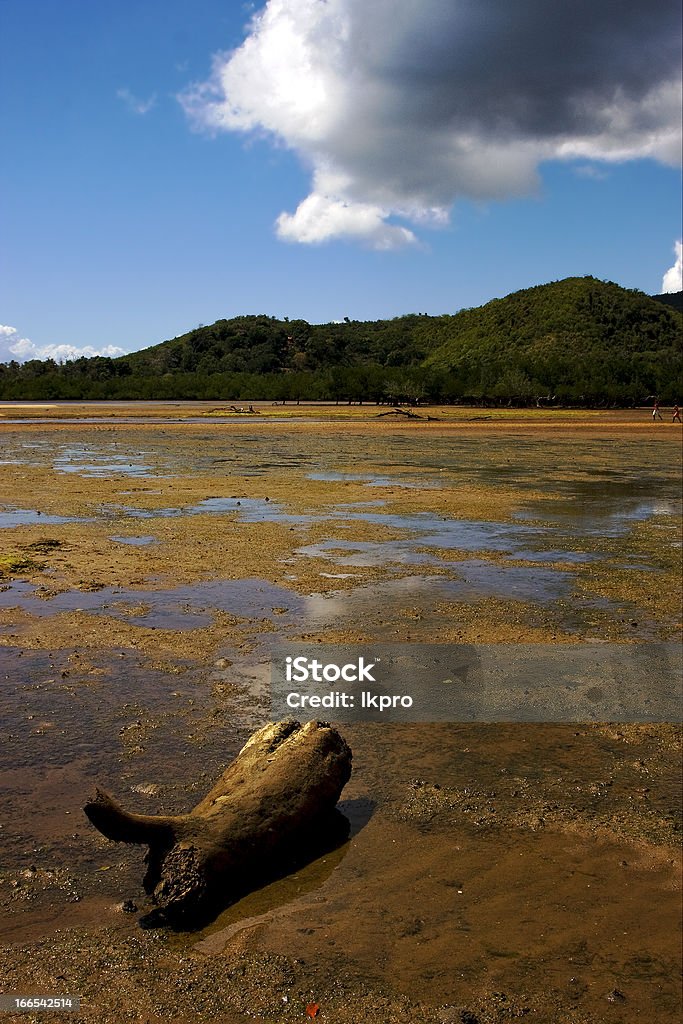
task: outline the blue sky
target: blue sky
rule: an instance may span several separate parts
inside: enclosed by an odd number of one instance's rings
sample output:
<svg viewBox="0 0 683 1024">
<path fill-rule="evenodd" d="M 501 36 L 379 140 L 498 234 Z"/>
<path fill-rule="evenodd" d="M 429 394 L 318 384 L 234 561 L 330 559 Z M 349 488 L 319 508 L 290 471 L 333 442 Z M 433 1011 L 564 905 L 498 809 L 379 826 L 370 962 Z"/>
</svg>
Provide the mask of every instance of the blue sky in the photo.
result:
<svg viewBox="0 0 683 1024">
<path fill-rule="evenodd" d="M 524 287 L 572 275 L 588 274 L 649 292 L 659 292 L 681 236 L 678 63 L 680 13 L 670 0 L 641 3 L 574 0 L 571 23 L 552 17 L 541 0 L 453 0 L 373 0 L 277 0 L 253 5 L 205 0 L 0 0 L 2 130 L 0 282 L 0 359 L 139 349 L 223 317 L 255 312 L 319 322 L 456 311 Z"/>
</svg>

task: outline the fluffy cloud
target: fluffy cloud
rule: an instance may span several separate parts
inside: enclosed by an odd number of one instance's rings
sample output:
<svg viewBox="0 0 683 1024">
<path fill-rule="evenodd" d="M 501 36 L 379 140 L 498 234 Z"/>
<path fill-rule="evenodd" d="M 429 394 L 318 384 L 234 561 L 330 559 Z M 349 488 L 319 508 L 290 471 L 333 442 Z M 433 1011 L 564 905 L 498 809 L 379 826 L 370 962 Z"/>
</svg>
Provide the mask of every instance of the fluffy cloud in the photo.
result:
<svg viewBox="0 0 683 1024">
<path fill-rule="evenodd" d="M 683 290 L 683 242 L 677 241 L 674 247 L 676 258 L 674 265 L 666 271 L 663 277 L 661 289 L 663 293 L 671 293 Z"/>
<path fill-rule="evenodd" d="M 29 338 L 17 337 L 17 329 L 13 327 L 0 325 L 0 362 L 16 361 L 21 362 L 32 359 L 52 359 L 57 362 L 63 362 L 83 357 L 102 356 L 115 357 L 125 354 L 123 349 L 110 345 L 97 349 L 90 346 L 78 347 L 67 344 L 50 344 L 42 346 L 35 345 Z"/>
<path fill-rule="evenodd" d="M 316 175 L 316 186 L 309 196 L 299 205 L 294 214 L 282 213 L 277 220 L 277 233 L 282 240 L 309 243 L 321 242 L 332 237 L 365 241 L 377 249 L 391 249 L 415 242 L 415 235 L 407 228 L 387 223 L 385 218 L 391 213 L 390 209 L 384 209 L 370 203 L 350 202 L 343 198 L 344 190 L 326 188 L 323 175 Z"/>
<path fill-rule="evenodd" d="M 312 172 L 312 191 L 293 213 L 280 214 L 276 230 L 286 240 L 313 243 L 336 237 L 361 240 L 378 249 L 414 243 L 414 232 L 390 221 L 397 218 L 414 224 L 444 222 L 457 198 L 490 199 L 528 194 L 536 188 L 538 163 L 556 158 L 616 162 L 644 156 L 675 164 L 680 154 L 679 11 L 673 0 L 620 0 L 575 0 L 570 4 L 550 4 L 545 0 L 372 0 L 269 0 L 252 21 L 242 47 L 215 57 L 210 79 L 189 88 L 180 99 L 196 128 L 261 134 L 296 151 Z"/>
</svg>

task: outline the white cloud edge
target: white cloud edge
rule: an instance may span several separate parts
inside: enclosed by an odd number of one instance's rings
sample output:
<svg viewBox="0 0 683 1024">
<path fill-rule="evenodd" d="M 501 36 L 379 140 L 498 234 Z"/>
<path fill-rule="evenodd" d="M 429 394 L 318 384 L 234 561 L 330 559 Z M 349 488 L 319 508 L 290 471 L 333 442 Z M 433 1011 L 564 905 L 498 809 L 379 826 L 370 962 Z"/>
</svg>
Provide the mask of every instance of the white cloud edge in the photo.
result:
<svg viewBox="0 0 683 1024">
<path fill-rule="evenodd" d="M 665 273 L 663 277 L 661 289 L 662 293 L 673 293 L 683 290 L 683 241 L 677 240 L 674 244 L 674 251 L 676 258 L 674 263 Z"/>
<path fill-rule="evenodd" d="M 413 232 L 403 226 L 387 223 L 386 218 L 390 213 L 378 206 L 367 203 L 352 203 L 338 196 L 313 191 L 300 203 L 293 214 L 282 212 L 276 220 L 276 234 L 282 241 L 312 244 L 320 244 L 332 238 L 351 241 L 359 241 L 373 249 L 387 251 L 415 244 L 418 240 Z"/>
</svg>

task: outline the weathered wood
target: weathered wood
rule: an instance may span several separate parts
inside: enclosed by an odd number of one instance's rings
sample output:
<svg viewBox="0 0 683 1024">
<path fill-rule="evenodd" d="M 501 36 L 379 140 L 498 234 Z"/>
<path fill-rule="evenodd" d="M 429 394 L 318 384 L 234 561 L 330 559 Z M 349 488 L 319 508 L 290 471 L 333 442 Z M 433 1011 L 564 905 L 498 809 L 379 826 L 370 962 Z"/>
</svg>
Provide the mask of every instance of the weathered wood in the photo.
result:
<svg viewBox="0 0 683 1024">
<path fill-rule="evenodd" d="M 267 725 L 253 735 L 207 796 L 188 814 L 176 816 L 152 816 L 129 813 L 100 788 L 83 809 L 94 826 L 112 841 L 147 844 L 149 848 L 145 889 L 169 918 L 205 915 L 209 903 L 225 905 L 265 877 L 276 873 L 278 861 L 291 857 L 302 845 L 313 842 L 330 821 L 337 801 L 351 773 L 351 751 L 341 735 L 327 723 L 286 721 Z"/>
<path fill-rule="evenodd" d="M 415 419 L 422 419 L 423 417 L 411 411 L 397 407 L 396 407 L 391 410 L 377 414 L 379 418 L 386 416 L 399 415 Z"/>
</svg>

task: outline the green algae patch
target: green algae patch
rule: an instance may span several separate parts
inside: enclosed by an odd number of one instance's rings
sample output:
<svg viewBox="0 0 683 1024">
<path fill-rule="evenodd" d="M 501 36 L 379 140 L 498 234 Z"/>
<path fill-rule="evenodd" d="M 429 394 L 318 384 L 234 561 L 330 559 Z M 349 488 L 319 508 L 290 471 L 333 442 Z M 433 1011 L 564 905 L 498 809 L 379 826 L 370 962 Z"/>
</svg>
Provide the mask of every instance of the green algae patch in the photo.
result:
<svg viewBox="0 0 683 1024">
<path fill-rule="evenodd" d="M 35 560 L 23 554 L 18 553 L 0 554 L 0 579 L 12 579 L 23 574 L 37 572 L 43 569 L 43 563 L 36 562 Z"/>
</svg>

